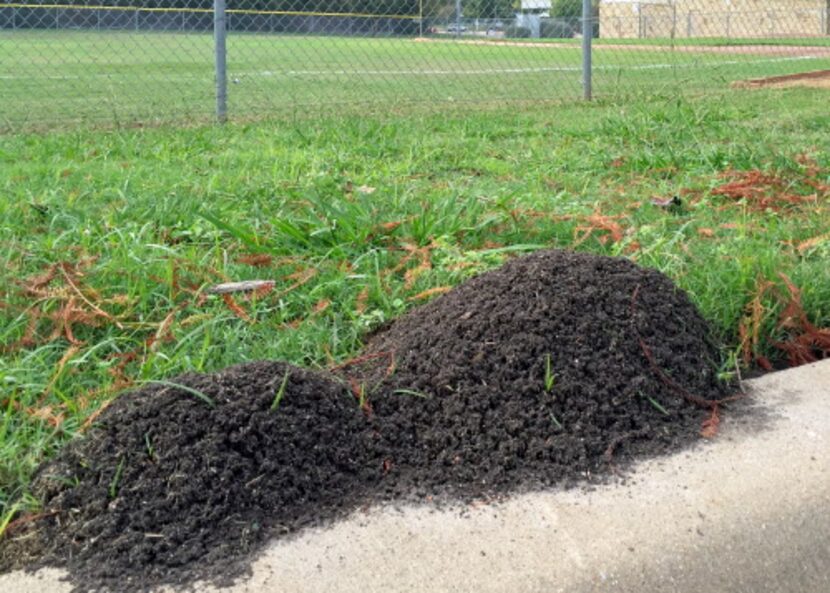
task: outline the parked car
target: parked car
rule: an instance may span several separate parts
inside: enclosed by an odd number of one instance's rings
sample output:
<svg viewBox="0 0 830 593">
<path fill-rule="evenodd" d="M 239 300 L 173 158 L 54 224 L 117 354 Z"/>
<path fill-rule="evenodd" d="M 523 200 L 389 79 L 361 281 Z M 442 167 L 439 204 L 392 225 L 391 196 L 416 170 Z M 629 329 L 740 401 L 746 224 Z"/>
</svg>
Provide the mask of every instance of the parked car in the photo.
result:
<svg viewBox="0 0 830 593">
<path fill-rule="evenodd" d="M 498 22 L 493 23 L 488 27 L 486 31 L 486 35 L 490 36 L 494 36 L 499 34 L 504 31 L 504 24 L 500 21 L 496 21 Z"/>
<path fill-rule="evenodd" d="M 466 26 L 457 24 L 450 24 L 447 28 L 447 32 L 450 33 L 462 33 L 466 31 L 468 31 L 467 30 Z"/>
</svg>

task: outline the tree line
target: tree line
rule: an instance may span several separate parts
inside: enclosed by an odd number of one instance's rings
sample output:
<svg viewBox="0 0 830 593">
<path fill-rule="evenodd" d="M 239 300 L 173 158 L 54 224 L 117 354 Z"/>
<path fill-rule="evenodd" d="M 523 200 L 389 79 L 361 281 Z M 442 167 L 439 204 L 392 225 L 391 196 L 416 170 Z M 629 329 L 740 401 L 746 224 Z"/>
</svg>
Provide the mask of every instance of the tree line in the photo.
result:
<svg viewBox="0 0 830 593">
<path fill-rule="evenodd" d="M 300 12 L 353 13 L 379 15 L 415 16 L 422 14 L 426 17 L 453 17 L 457 8 L 455 0 L 226 0 L 227 9 Z M 30 4 L 52 4 L 56 3 L 79 6 L 110 6 L 144 8 L 212 9 L 214 0 L 26 0 Z M 520 7 L 520 0 L 461 0 L 462 15 L 466 18 L 485 18 L 494 19 L 511 17 Z M 550 15 L 554 17 L 577 17 L 581 15 L 582 0 L 552 0 Z"/>
<path fill-rule="evenodd" d="M 454 5 L 453 0 L 226 0 L 226 9 L 298 12 L 357 13 L 380 15 L 419 15 L 422 5 L 424 13 L 432 12 L 450 4 Z M 212 9 L 214 5 L 213 0 L 26 0 L 26 4 L 38 5 L 36 4 L 50 5 L 61 4 L 69 6 L 107 6 L 145 8 L 198 9 Z"/>
</svg>

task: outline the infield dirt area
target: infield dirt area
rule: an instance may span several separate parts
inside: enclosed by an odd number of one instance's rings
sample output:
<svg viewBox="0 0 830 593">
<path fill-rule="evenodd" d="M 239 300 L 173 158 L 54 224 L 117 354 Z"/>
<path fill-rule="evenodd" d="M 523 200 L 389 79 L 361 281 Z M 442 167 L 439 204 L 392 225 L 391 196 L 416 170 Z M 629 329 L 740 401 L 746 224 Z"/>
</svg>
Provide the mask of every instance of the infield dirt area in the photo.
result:
<svg viewBox="0 0 830 593">
<path fill-rule="evenodd" d="M 793 57 L 830 57 L 830 47 L 824 46 L 772 45 L 759 44 L 745 45 L 710 45 L 654 44 L 594 43 L 592 49 L 600 51 L 610 50 L 621 51 L 672 51 L 688 53 L 705 53 Z M 449 43 L 471 45 L 488 45 L 513 47 L 554 48 L 575 48 L 579 46 L 569 43 L 484 39 L 463 39 L 459 40 L 426 38 L 414 38 L 414 42 Z"/>
<path fill-rule="evenodd" d="M 736 88 L 784 88 L 801 87 L 830 89 L 830 69 L 811 72 L 762 78 L 736 82 L 733 86 Z"/>
</svg>

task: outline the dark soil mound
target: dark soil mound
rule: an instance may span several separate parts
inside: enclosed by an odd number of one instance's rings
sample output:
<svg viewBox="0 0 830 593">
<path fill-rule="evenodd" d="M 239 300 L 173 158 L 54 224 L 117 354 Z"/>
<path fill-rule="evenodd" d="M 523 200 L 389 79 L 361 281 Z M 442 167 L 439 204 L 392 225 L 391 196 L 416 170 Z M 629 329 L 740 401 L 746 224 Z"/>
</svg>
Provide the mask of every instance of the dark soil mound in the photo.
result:
<svg viewBox="0 0 830 593">
<path fill-rule="evenodd" d="M 231 563 L 255 548 L 264 538 L 338 515 L 342 510 L 352 510 L 359 497 L 381 477 L 376 464 L 368 462 L 370 432 L 366 418 L 344 386 L 319 374 L 280 363 L 257 363 L 235 366 L 214 375 L 185 375 L 172 380 L 211 398 L 213 407 L 194 393 L 165 385 L 152 385 L 122 396 L 103 413 L 96 428 L 40 470 L 34 485 L 46 511 L 57 513 L 33 523 L 24 539 L 0 552 L 0 568 L 31 562 L 68 566 L 82 591 L 97 586 L 124 591 L 154 583 L 193 580 L 204 568 L 210 575 L 237 576 L 240 570 Z M 288 379 L 276 410 L 271 407 L 287 373 Z"/>
<path fill-rule="evenodd" d="M 684 397 L 721 398 L 727 389 L 717 378 L 719 353 L 709 339 L 707 325 L 686 296 L 663 274 L 636 266 L 627 260 L 561 251 L 544 251 L 509 262 L 499 269 L 474 278 L 432 302 L 409 313 L 371 340 L 364 357 L 373 367 L 350 370 L 378 392 L 372 400 L 384 444 L 398 471 L 421 483 L 458 490 L 467 495 L 531 484 L 547 485 L 590 475 L 606 468 L 612 455 L 616 464 L 635 454 L 656 454 L 696 439 L 706 412 Z"/>
<path fill-rule="evenodd" d="M 716 377 L 718 354 L 695 307 L 665 276 L 623 260 L 546 250 L 511 262 L 408 314 L 371 339 L 365 354 L 332 378 L 277 362 L 240 365 L 212 375 L 184 375 L 167 384 L 149 386 L 121 397 L 103 413 L 96 428 L 39 471 L 34 490 L 43 502 L 44 514 L 18 528 L 0 547 L 0 570 L 31 563 L 68 566 L 80 590 L 100 586 L 122 591 L 143 589 L 156 584 L 239 576 L 244 559 L 266 539 L 355 509 L 358 504 L 392 498 L 445 494 L 465 498 L 503 493 L 536 485 L 562 484 L 599 473 L 636 455 L 657 454 L 695 440 L 706 412 L 690 399 L 723 397 L 725 390 Z"/>
</svg>

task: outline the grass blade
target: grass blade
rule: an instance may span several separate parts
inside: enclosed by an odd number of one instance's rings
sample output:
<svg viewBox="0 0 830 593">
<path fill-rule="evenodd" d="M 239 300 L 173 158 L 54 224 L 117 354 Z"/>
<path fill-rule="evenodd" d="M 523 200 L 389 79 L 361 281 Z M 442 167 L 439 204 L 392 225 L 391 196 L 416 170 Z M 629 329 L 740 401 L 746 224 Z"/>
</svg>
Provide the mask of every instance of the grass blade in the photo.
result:
<svg viewBox="0 0 830 593">
<path fill-rule="evenodd" d="M 274 399 L 271 406 L 271 410 L 277 410 L 284 396 L 286 388 L 290 375 L 290 371 L 286 371 L 279 388 L 275 395 Z"/>
<path fill-rule="evenodd" d="M 426 399 L 431 399 L 432 396 L 426 393 L 408 389 L 397 389 L 392 393 L 398 394 L 409 395 Z"/>
<path fill-rule="evenodd" d="M 658 402 L 652 397 L 651 396 L 647 396 L 648 401 L 650 402 L 653 407 L 654 407 L 663 414 L 663 415 L 670 416 L 670 413 Z"/>
<path fill-rule="evenodd" d="M 261 245 L 256 235 L 232 225 L 208 212 L 199 210 L 198 215 L 214 225 L 219 229 L 226 232 L 244 244 L 253 252 L 263 252 L 270 251 L 265 246 Z"/>
<path fill-rule="evenodd" d="M 123 473 L 123 469 L 125 461 L 125 456 L 122 456 L 116 469 L 116 471 L 111 482 L 109 486 L 108 493 L 110 498 L 113 499 L 117 496 L 119 484 Z"/>
<path fill-rule="evenodd" d="M 211 407 L 215 407 L 215 402 L 207 395 L 200 391 L 185 385 L 163 380 L 147 380 L 142 382 L 144 384 L 156 384 L 182 390 L 194 396 L 203 401 Z"/>
</svg>

